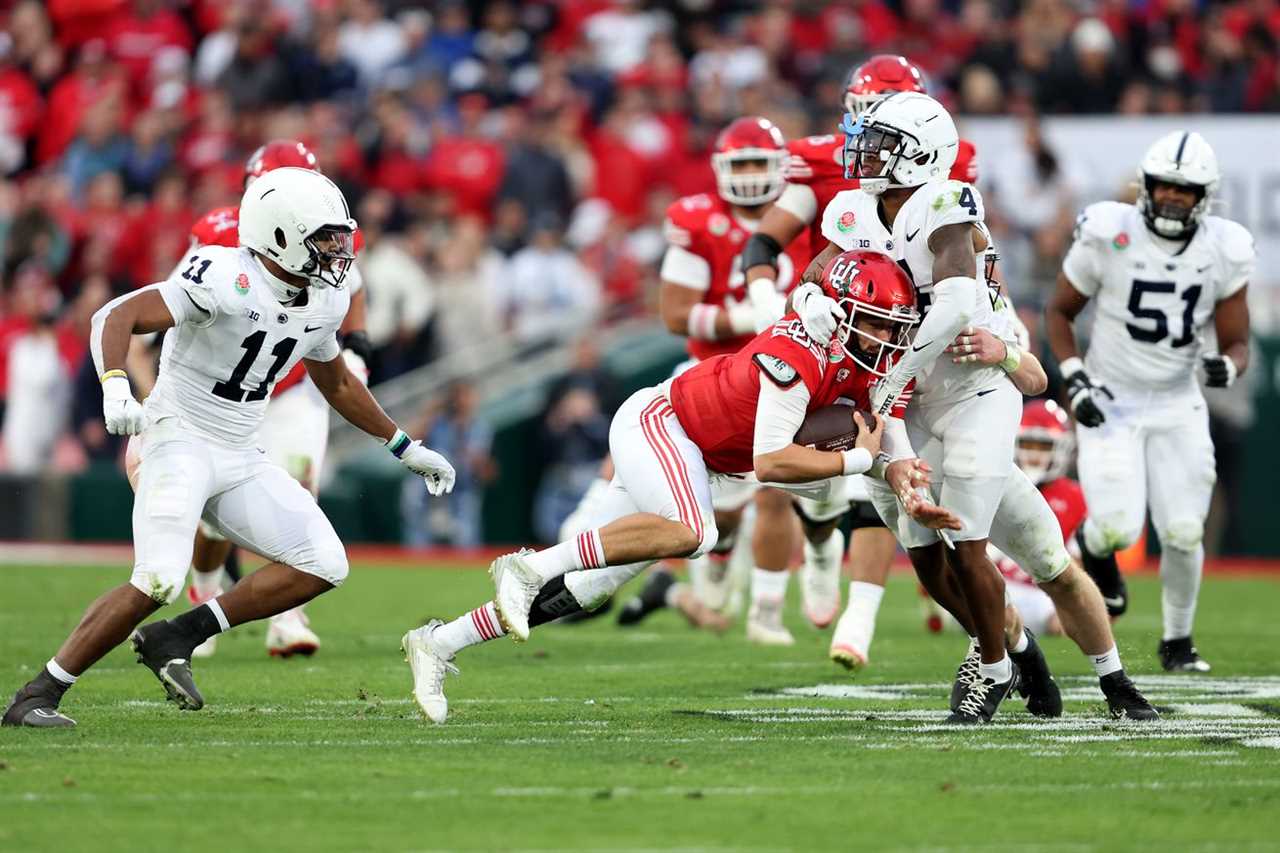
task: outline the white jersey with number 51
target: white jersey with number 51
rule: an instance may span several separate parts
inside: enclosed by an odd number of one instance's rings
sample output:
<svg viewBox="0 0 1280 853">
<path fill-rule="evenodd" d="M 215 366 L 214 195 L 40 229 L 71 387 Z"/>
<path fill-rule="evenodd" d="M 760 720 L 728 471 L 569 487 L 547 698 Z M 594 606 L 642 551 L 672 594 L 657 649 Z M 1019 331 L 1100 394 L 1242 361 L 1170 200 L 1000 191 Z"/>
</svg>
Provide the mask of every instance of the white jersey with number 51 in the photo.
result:
<svg viewBox="0 0 1280 853">
<path fill-rule="evenodd" d="M 1087 369 L 1096 380 L 1115 386 L 1165 390 L 1194 385 L 1203 329 L 1218 302 L 1238 292 L 1248 282 L 1253 270 L 1255 254 L 1251 233 L 1238 223 L 1215 216 L 1205 216 L 1189 242 L 1166 240 L 1150 233 L 1136 205 L 1107 201 L 1089 205 L 1079 217 L 1071 246 L 1063 262 L 1063 272 L 1076 290 L 1097 302 L 1097 313 L 1086 358 Z"/>
<path fill-rule="evenodd" d="M 985 212 L 978 189 L 960 181 L 937 179 L 919 186 L 897 213 L 891 231 L 881 220 L 878 209 L 879 198 L 861 190 L 841 191 L 824 210 L 822 229 L 824 236 L 843 250 L 867 249 L 888 254 L 904 268 L 916 288 L 918 309 L 923 317 L 928 313 L 932 296 L 934 255 L 928 245 L 930 236 L 943 226 L 968 222 L 982 227 Z M 1007 375 L 996 366 L 955 365 L 945 354 L 916 376 L 915 404 L 922 406 L 957 402 L 1007 382 Z M 975 252 L 973 274 L 980 286 L 975 290 L 971 326 L 988 329 L 1002 338 L 1007 335 L 1007 322 L 996 314 L 991 293 L 985 284 L 984 253 Z"/>
<path fill-rule="evenodd" d="M 208 246 L 192 250 L 167 280 L 156 285 L 176 324 L 165 336 L 156 385 L 144 403 L 151 423 L 165 416 L 179 416 L 190 429 L 216 441 L 237 447 L 252 446 L 267 407 L 272 387 L 302 358 L 328 362 L 340 354 L 336 335 L 350 302 L 348 290 L 314 285 L 304 289 L 305 305 L 285 308 L 276 298 L 268 281 L 269 274 L 249 249 Z"/>
</svg>

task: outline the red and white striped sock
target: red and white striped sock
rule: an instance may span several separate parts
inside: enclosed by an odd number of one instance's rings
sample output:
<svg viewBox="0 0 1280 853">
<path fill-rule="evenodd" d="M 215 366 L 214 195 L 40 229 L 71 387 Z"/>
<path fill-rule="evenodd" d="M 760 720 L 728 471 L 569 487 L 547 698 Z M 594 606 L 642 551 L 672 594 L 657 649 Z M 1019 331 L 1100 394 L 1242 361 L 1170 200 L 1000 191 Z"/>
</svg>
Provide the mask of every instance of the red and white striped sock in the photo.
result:
<svg viewBox="0 0 1280 853">
<path fill-rule="evenodd" d="M 489 602 L 435 629 L 431 637 L 443 653 L 452 656 L 464 648 L 501 637 L 506 633 L 501 624 L 493 603 Z"/>
<path fill-rule="evenodd" d="M 592 528 L 581 533 L 569 540 L 525 557 L 528 564 L 546 581 L 572 571 L 587 569 L 601 568 L 606 565 L 604 550 L 601 542 L 599 528 Z"/>
</svg>

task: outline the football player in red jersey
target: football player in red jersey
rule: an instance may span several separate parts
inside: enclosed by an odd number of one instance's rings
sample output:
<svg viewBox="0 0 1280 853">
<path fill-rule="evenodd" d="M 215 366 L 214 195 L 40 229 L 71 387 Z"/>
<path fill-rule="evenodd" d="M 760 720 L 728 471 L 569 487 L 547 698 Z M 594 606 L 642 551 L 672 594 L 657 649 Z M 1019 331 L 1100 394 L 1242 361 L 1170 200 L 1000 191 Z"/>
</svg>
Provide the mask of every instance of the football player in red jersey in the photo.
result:
<svg viewBox="0 0 1280 853">
<path fill-rule="evenodd" d="M 808 413 L 845 398 L 861 409 L 869 403 L 872 390 L 908 343 L 908 330 L 917 320 L 914 291 L 900 268 L 887 255 L 849 251 L 832 260 L 822 276 L 822 290 L 838 305 L 839 323 L 828 347 L 815 345 L 797 314 L 787 314 L 735 353 L 715 356 L 658 385 L 638 391 L 618 410 L 609 429 L 616 473 L 587 530 L 546 550 L 503 555 L 492 564 L 496 598 L 449 623 L 434 620 L 406 634 L 402 644 L 413 672 L 415 700 L 430 720 L 443 723 L 448 711 L 442 683 L 457 650 L 510 633 L 518 640 L 527 639 L 530 628 L 573 612 L 597 608 L 625 582 L 659 559 L 692 557 L 712 549 L 718 536 L 712 500 L 713 481 L 726 478 L 751 479 L 818 494 L 841 485 L 846 474 L 868 472 L 888 480 L 912 517 L 925 526 L 953 528 L 959 520 L 950 512 L 921 499 L 919 490 L 928 484 L 929 468 L 913 456 L 901 417 L 905 401 L 869 425 L 856 415 L 860 432 L 855 449 L 835 453 L 798 445 L 793 440 Z"/>
<path fill-rule="evenodd" d="M 865 665 L 867 647 L 896 543 L 869 502 L 864 488 L 855 480 L 850 490 L 850 503 L 818 508 L 796 504 L 805 532 L 804 562 L 800 574 L 804 615 L 818 628 L 827 627 L 840 611 L 840 569 L 846 542 L 838 524 L 847 513 L 851 518 L 849 609 L 831 644 L 830 657 L 846 667 L 855 669 Z M 743 253 L 747 279 L 755 288 L 781 274 L 778 259 L 783 246 L 789 254 L 798 243 L 806 244 L 806 250 L 815 253 L 828 242 L 822 234 L 822 212 L 838 192 L 856 187 L 856 179 L 846 178 L 843 134 L 808 137 L 788 142 L 787 178 L 789 185 L 785 196 L 768 211 Z M 871 57 L 851 71 L 841 106 L 855 117 L 893 92 L 926 92 L 924 73 L 904 56 L 883 54 Z M 975 150 L 970 142 L 962 140 L 950 177 L 971 183 L 978 177 Z"/>
<path fill-rule="evenodd" d="M 316 495 L 327 441 L 329 415 L 324 400 L 300 363 L 276 384 L 260 436 L 269 457 Z M 226 562 L 233 546 L 213 527 L 201 521 L 193 555 L 192 580 L 186 594 L 194 607 L 221 593 Z M 342 328 L 343 356 L 354 375 L 367 380 L 367 363 L 373 354 L 365 331 L 366 299 L 358 269 L 352 265 L 345 285 L 351 290 L 351 304 Z M 311 655 L 319 648 L 319 640 L 310 627 L 301 606 L 271 618 L 265 640 L 271 656 Z M 303 142 L 292 140 L 273 140 L 258 148 L 245 163 L 244 187 L 264 174 L 280 167 L 296 167 L 320 171 L 315 157 Z M 192 248 L 213 245 L 235 247 L 239 245 L 239 208 L 234 206 L 215 208 L 200 218 L 191 228 Z M 211 638 L 194 652 L 202 658 L 214 654 L 216 638 Z M 355 251 L 363 247 L 360 231 L 355 232 Z"/>
</svg>

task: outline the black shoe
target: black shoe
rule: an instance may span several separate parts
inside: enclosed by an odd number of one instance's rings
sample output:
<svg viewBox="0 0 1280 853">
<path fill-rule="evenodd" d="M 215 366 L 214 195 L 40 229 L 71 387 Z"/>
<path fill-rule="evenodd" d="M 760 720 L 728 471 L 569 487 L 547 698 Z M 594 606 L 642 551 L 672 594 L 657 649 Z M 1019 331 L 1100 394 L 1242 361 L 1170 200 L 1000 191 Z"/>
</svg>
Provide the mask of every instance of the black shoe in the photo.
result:
<svg viewBox="0 0 1280 853">
<path fill-rule="evenodd" d="M 990 722 L 1002 701 L 1012 692 L 1019 679 L 1019 669 L 1016 663 L 1010 661 L 1011 675 L 1007 681 L 997 683 L 991 679 L 975 678 L 969 682 L 957 707 L 946 720 L 947 723 L 961 725 L 978 725 Z"/>
<path fill-rule="evenodd" d="M 73 719 L 61 713 L 57 708 L 62 691 L 42 689 L 41 678 L 37 677 L 18 691 L 0 719 L 0 726 L 22 726 L 42 728 L 66 728 L 75 727 L 76 723 Z"/>
<path fill-rule="evenodd" d="M 1166 671 L 1175 672 L 1206 673 L 1211 670 L 1210 664 L 1201 657 L 1192 642 L 1192 637 L 1188 637 L 1163 641 L 1159 644 L 1158 653 L 1162 666 Z"/>
<path fill-rule="evenodd" d="M 675 577 L 669 572 L 661 570 L 651 572 L 641 592 L 624 604 L 619 613 L 617 621 L 620 626 L 629 626 L 637 624 L 653 612 L 666 607 L 666 596 L 668 591 L 675 583 Z"/>
<path fill-rule="evenodd" d="M 1111 715 L 1116 718 L 1138 720 L 1153 720 L 1159 718 L 1159 712 L 1150 704 L 1122 669 L 1104 676 L 1099 679 L 1100 688 L 1106 698 Z"/>
<path fill-rule="evenodd" d="M 150 623 L 135 630 L 130 638 L 132 648 L 137 654 L 137 661 L 147 666 L 156 676 L 164 687 L 169 700 L 175 702 L 181 710 L 200 710 L 204 705 L 204 701 L 193 680 L 190 663 L 191 653 L 199 641 L 194 641 L 167 620 Z"/>
<path fill-rule="evenodd" d="M 1086 546 L 1083 531 L 1085 526 L 1081 525 L 1077 529 L 1075 536 L 1081 555 L 1081 562 L 1087 574 L 1094 580 L 1102 595 L 1108 614 L 1113 618 L 1118 617 L 1126 612 L 1128 604 L 1127 585 L 1120 571 L 1114 553 L 1103 557 L 1098 557 L 1091 554 Z"/>
<path fill-rule="evenodd" d="M 1027 710 L 1035 716 L 1049 718 L 1060 717 L 1064 711 L 1060 689 L 1053 678 L 1044 655 L 1031 631 L 1024 628 L 1028 641 L 1028 647 L 1021 653 L 1009 653 L 1021 674 L 1017 687 L 1018 692 L 1026 701 Z"/>
<path fill-rule="evenodd" d="M 975 644 L 971 643 L 968 651 L 957 670 L 951 691 L 949 707 L 953 713 L 957 711 L 970 682 L 978 678 L 979 668 L 981 661 L 980 648 Z"/>
</svg>

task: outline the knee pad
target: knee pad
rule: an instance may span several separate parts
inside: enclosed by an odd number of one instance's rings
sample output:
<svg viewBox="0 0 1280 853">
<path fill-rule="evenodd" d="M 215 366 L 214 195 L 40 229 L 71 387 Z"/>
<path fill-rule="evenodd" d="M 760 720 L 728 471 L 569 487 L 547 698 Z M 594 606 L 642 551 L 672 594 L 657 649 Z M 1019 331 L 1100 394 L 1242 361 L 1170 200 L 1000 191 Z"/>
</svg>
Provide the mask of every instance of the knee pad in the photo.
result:
<svg viewBox="0 0 1280 853">
<path fill-rule="evenodd" d="M 1091 553 L 1098 556 L 1105 556 L 1128 547 L 1138 540 L 1142 532 L 1142 522 L 1140 518 L 1135 525 L 1133 520 L 1123 515 L 1115 515 L 1090 516 L 1086 521 L 1084 531 L 1085 543 Z"/>
<path fill-rule="evenodd" d="M 1203 521 L 1195 519 L 1180 519 L 1171 522 L 1163 528 L 1156 530 L 1162 547 L 1187 552 L 1193 552 L 1201 545 L 1204 530 Z"/>
</svg>

